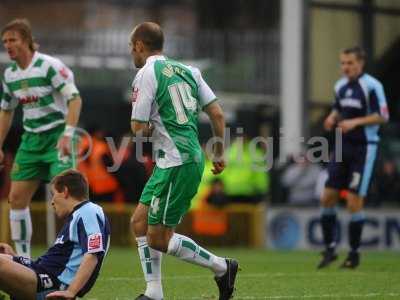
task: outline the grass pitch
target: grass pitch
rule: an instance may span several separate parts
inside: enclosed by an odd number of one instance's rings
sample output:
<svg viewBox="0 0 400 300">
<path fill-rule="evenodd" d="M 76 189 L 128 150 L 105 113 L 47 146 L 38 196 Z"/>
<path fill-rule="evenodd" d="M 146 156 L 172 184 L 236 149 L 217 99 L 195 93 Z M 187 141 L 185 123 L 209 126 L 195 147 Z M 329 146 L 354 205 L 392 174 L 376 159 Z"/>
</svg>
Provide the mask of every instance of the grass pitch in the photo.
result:
<svg viewBox="0 0 400 300">
<path fill-rule="evenodd" d="M 356 270 L 341 270 L 337 268 L 345 257 L 345 252 L 341 255 L 337 263 L 325 270 L 316 271 L 316 266 L 320 258 L 317 252 L 276 252 L 261 250 L 237 249 L 213 249 L 217 255 L 233 257 L 238 259 L 242 270 L 238 274 L 236 291 L 234 299 L 380 299 L 400 299 L 400 258 L 399 253 L 387 252 L 368 252 L 363 255 L 360 267 Z M 111 248 L 99 279 L 95 287 L 86 299 L 123 300 L 133 299 L 144 290 L 144 283 L 137 252 L 133 249 Z M 218 292 L 211 271 L 183 262 L 166 255 L 163 258 L 163 282 L 165 299 L 217 299 Z"/>
<path fill-rule="evenodd" d="M 226 249 L 219 248 L 213 250 L 218 255 L 238 258 L 242 270 L 238 274 L 236 291 L 234 299 L 362 299 L 370 299 L 389 300 L 400 299 L 400 254 L 395 252 L 367 252 L 362 255 L 360 267 L 356 270 L 341 270 L 337 268 L 345 257 L 345 253 L 341 253 L 339 260 L 327 269 L 317 271 L 316 266 L 320 258 L 318 252 L 290 252 L 241 249 Z M 144 291 L 144 282 L 136 249 L 118 248 L 113 247 L 110 251 L 96 285 L 85 298 L 89 300 L 131 300 Z M 163 259 L 163 275 L 164 295 L 166 300 L 175 299 L 189 300 L 200 299 L 217 299 L 218 292 L 211 272 L 202 268 L 182 262 L 173 257 L 165 255 Z M 35 254 L 42 252 L 37 250 Z"/>
</svg>

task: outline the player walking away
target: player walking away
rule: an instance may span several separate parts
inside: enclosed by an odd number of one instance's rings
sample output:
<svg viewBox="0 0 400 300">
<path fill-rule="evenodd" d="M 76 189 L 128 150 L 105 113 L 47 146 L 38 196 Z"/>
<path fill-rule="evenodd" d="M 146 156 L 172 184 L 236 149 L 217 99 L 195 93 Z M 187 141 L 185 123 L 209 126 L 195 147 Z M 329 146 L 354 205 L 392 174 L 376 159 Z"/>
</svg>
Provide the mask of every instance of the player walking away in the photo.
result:
<svg viewBox="0 0 400 300">
<path fill-rule="evenodd" d="M 131 52 L 136 67 L 140 68 L 133 82 L 133 92 L 132 129 L 135 135 L 153 135 L 153 147 L 156 152 L 156 166 L 152 175 L 146 185 L 132 219 L 132 229 L 135 234 L 142 266 L 147 287 L 144 295 L 140 295 L 137 299 L 163 299 L 163 291 L 161 283 L 161 257 L 163 252 L 188 262 L 210 269 L 214 272 L 220 295 L 218 299 L 229 299 L 233 293 L 238 264 L 236 260 L 219 257 L 201 247 L 188 237 L 175 233 L 175 229 L 189 208 L 191 200 L 196 193 L 201 179 L 204 167 L 204 159 L 198 139 L 197 118 L 200 107 L 210 116 L 215 137 L 223 139 L 225 123 L 223 113 L 214 94 L 202 77 L 199 70 L 168 58 L 162 55 L 164 37 L 161 28 L 155 23 L 146 22 L 136 26 L 131 35 Z M 222 158 L 224 150 L 222 142 L 216 144 L 214 150 L 214 174 L 221 173 L 225 166 Z"/>
<path fill-rule="evenodd" d="M 32 300 L 57 299 L 73 299 L 84 296 L 93 286 L 98 276 L 104 258 L 109 248 L 110 234 L 110 229 L 108 221 L 101 207 L 88 200 L 88 184 L 86 178 L 76 170 L 67 170 L 54 178 L 51 183 L 52 197 L 52 204 L 58 217 L 66 220 L 53 246 L 35 261 L 20 256 L 16 256 L 11 247 L 5 244 L 0 244 L 0 249 L 4 254 L 0 254 L 0 289 L 16 299 Z"/>
<path fill-rule="evenodd" d="M 325 130 L 332 130 L 336 126 L 341 129 L 343 134 L 342 145 L 342 162 L 335 161 L 334 155 L 328 166 L 329 176 L 321 199 L 322 211 L 321 220 L 324 243 L 326 248 L 318 268 L 325 267 L 338 258 L 335 252 L 336 240 L 335 232 L 337 220 L 335 206 L 339 198 L 339 191 L 347 188 L 347 208 L 351 214 L 351 218 L 348 231 L 350 251 L 342 266 L 344 268 L 354 268 L 358 266 L 360 261 L 359 249 L 361 241 L 362 230 L 365 218 L 363 212 L 364 199 L 367 193 L 373 170 L 379 139 L 378 133 L 380 125 L 388 121 L 388 110 L 382 85 L 378 80 L 363 72 L 364 63 L 366 58 L 363 50 L 358 47 L 343 50 L 340 56 L 341 69 L 344 76 L 335 84 L 335 101 L 331 112 L 324 122 Z"/>
<path fill-rule="evenodd" d="M 48 181 L 62 171 L 72 167 L 71 146 L 71 138 L 78 121 L 81 107 L 81 99 L 74 83 L 73 73 L 59 60 L 50 56 L 37 52 L 28 21 L 24 19 L 16 19 L 6 25 L 1 32 L 2 42 L 10 58 L 14 62 L 4 71 L 3 86 L 3 94 L 1 98 L 0 125 L 0 164 L 3 160 L 4 156 L 2 149 L 3 144 L 13 120 L 14 110 L 20 103 L 23 107 L 23 121 L 24 133 L 16 156 L 11 174 L 11 185 L 9 200 L 11 207 L 10 214 L 11 236 L 14 242 L 18 255 L 30 257 L 30 243 L 32 232 L 32 227 L 29 206 L 32 197 L 39 185 L 41 180 Z"/>
</svg>

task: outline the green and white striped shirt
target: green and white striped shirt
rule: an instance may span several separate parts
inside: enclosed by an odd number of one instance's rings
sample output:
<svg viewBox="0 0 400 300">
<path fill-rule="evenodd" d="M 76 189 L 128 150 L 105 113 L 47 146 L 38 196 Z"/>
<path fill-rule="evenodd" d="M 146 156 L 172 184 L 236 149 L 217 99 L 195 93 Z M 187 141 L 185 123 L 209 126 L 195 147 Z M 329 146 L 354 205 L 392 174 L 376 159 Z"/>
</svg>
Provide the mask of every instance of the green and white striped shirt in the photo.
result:
<svg viewBox="0 0 400 300">
<path fill-rule="evenodd" d="M 142 122 L 151 122 L 154 127 L 153 136 L 153 149 L 157 152 L 156 163 L 159 168 L 167 168 L 193 162 L 199 162 L 202 156 L 202 151 L 198 139 L 198 115 L 201 110 L 217 99 L 214 93 L 202 77 L 201 73 L 198 69 L 167 58 L 161 55 L 149 56 L 146 63 L 138 72 L 132 84 L 132 111 L 131 120 Z"/>
<path fill-rule="evenodd" d="M 2 110 L 14 110 L 19 104 L 23 105 L 23 126 L 25 131 L 37 133 L 46 131 L 65 123 L 65 116 L 67 112 L 67 102 L 79 94 L 74 82 L 74 77 L 72 71 L 63 64 L 59 59 L 37 52 L 35 52 L 30 64 L 26 69 L 22 69 L 14 62 L 4 71 L 3 90 L 0 106 Z"/>
</svg>

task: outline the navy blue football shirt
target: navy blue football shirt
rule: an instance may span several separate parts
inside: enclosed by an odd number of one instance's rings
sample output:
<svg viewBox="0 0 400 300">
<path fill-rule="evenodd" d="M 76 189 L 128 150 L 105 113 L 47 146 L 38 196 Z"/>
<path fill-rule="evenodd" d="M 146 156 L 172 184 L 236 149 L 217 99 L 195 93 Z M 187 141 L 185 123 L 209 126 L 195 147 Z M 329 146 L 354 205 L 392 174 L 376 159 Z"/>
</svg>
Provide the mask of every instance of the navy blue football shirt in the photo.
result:
<svg viewBox="0 0 400 300">
<path fill-rule="evenodd" d="M 109 248 L 110 236 L 110 228 L 108 220 L 101 207 L 89 201 L 84 201 L 76 206 L 70 215 L 59 233 L 53 246 L 43 255 L 37 259 L 34 263 L 38 268 L 43 270 L 54 278 L 57 278 L 62 284 L 69 285 L 73 280 L 82 261 L 83 257 L 86 253 L 96 254 L 98 258 L 98 263 L 92 275 L 84 287 L 79 291 L 78 296 L 81 297 L 88 292 L 95 282 L 99 273 L 103 260 Z"/>
<path fill-rule="evenodd" d="M 388 119 L 389 115 L 383 87 L 381 83 L 376 79 L 368 74 L 364 73 L 355 80 L 350 81 L 348 78 L 344 77 L 337 81 L 335 85 L 335 101 L 333 107 L 339 114 L 341 120 L 357 118 L 358 117 L 364 117 L 371 114 L 376 113 L 382 116 L 383 118 Z M 361 143 L 359 144 L 375 143 L 379 142 L 379 125 L 369 125 L 358 127 L 342 135 L 344 142 Z"/>
</svg>

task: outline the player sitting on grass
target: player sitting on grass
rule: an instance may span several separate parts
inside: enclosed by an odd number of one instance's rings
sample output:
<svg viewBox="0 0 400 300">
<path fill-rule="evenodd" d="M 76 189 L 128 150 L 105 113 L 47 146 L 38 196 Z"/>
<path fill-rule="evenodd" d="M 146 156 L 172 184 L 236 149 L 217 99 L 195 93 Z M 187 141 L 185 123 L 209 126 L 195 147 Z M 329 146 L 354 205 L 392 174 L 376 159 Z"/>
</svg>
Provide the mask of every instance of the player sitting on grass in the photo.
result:
<svg viewBox="0 0 400 300">
<path fill-rule="evenodd" d="M 56 215 L 60 218 L 65 219 L 65 223 L 58 235 L 54 245 L 43 255 L 34 261 L 24 257 L 17 256 L 9 245 L 0 243 L 0 251 L 4 254 L 0 254 L 0 290 L 9 294 L 13 299 L 26 300 L 59 299 L 73 299 L 84 296 L 94 284 L 98 275 L 109 245 L 110 230 L 108 221 L 101 207 L 88 201 L 88 182 L 82 174 L 73 170 L 68 170 L 55 177 L 51 182 L 52 202 Z"/>
</svg>

